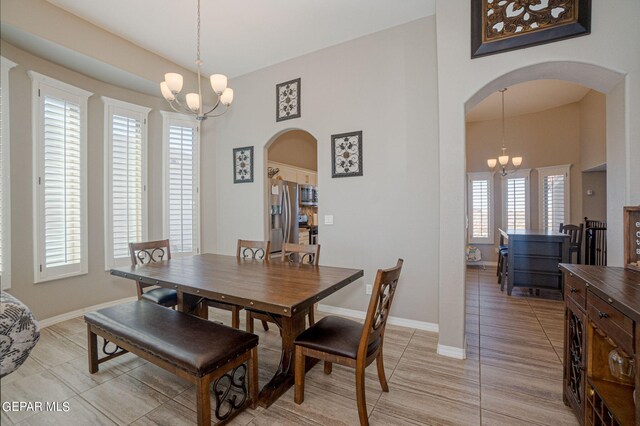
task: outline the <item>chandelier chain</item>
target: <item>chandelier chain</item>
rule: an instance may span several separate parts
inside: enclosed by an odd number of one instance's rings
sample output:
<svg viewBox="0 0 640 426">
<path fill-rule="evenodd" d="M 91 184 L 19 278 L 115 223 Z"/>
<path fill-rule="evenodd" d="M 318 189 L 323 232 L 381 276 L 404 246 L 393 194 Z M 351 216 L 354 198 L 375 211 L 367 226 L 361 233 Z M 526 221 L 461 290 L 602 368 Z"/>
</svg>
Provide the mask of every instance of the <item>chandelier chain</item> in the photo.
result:
<svg viewBox="0 0 640 426">
<path fill-rule="evenodd" d="M 501 90 L 500 89 L 502 100 L 502 143 L 504 149 L 505 143 L 505 108 L 504 97 L 504 93 L 507 89 L 505 88 Z"/>
<path fill-rule="evenodd" d="M 201 61 L 200 60 L 200 20 L 201 22 L 200 15 L 200 0 L 198 0 L 197 3 L 197 58 L 196 62 L 199 66 Z"/>
</svg>

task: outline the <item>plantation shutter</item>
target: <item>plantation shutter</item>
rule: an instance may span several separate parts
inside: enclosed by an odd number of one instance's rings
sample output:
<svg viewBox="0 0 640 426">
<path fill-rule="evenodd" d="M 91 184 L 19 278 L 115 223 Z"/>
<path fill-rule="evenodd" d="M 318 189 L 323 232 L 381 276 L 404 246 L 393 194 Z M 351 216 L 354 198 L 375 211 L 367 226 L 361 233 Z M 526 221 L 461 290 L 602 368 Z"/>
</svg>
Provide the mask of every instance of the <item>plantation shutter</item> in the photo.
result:
<svg viewBox="0 0 640 426">
<path fill-rule="evenodd" d="M 472 185 L 472 237 L 477 238 L 487 238 L 489 233 L 489 185 L 487 180 L 473 180 Z"/>
<path fill-rule="evenodd" d="M 171 124 L 167 127 L 169 132 L 168 147 L 168 231 L 172 253 L 196 254 L 196 183 L 195 174 L 197 169 L 196 158 L 196 126 L 184 126 Z"/>
<path fill-rule="evenodd" d="M 569 173 L 571 165 L 564 165 L 560 166 L 555 166 L 538 168 L 539 184 L 539 211 L 540 225 L 541 229 L 548 231 L 559 232 L 559 223 L 568 223 L 570 215 L 570 205 L 569 201 L 570 193 L 570 180 Z"/>
<path fill-rule="evenodd" d="M 128 243 L 133 242 L 141 242 L 143 238 L 143 202 L 144 194 L 143 159 L 143 145 L 142 122 L 139 118 L 134 118 L 123 115 L 113 114 L 112 119 L 112 196 L 112 255 L 114 259 L 129 257 Z"/>
<path fill-rule="evenodd" d="M 526 229 L 527 225 L 527 178 L 525 177 L 506 178 L 506 200 L 505 198 L 506 210 L 507 227 L 509 230 Z"/>
<path fill-rule="evenodd" d="M 4 192 L 5 182 L 5 172 L 4 168 L 6 144 L 9 142 L 5 140 L 6 124 L 4 115 L 5 108 L 7 107 L 3 87 L 6 83 L 3 71 L 0 81 L 0 283 L 3 290 L 5 287 L 4 264 L 3 265 L 5 254 L 4 250 L 5 238 L 4 232 L 5 220 L 5 205 L 6 201 Z"/>
<path fill-rule="evenodd" d="M 50 96 L 44 96 L 44 172 L 42 178 L 42 184 L 44 188 L 44 263 L 46 268 L 77 264 L 81 261 L 82 247 L 81 234 L 82 230 L 81 211 L 81 146 L 80 105 Z"/>
</svg>

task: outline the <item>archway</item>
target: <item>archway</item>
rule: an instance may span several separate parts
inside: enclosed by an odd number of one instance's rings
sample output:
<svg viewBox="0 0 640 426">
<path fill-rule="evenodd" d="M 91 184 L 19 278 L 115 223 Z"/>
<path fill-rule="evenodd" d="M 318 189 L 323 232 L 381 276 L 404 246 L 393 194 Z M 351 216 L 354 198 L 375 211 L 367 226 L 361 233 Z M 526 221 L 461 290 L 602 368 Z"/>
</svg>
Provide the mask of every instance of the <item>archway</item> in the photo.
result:
<svg viewBox="0 0 640 426">
<path fill-rule="evenodd" d="M 626 156 L 628 141 L 625 97 L 626 87 L 625 74 L 598 65 L 569 61 L 549 61 L 525 66 L 494 77 L 460 100 L 448 100 L 446 111 L 440 110 L 441 114 L 455 111 L 451 102 L 458 102 L 460 112 L 468 111 L 490 94 L 501 88 L 530 80 L 551 79 L 571 81 L 604 93 L 607 97 L 606 105 L 607 125 L 607 162 L 611 171 L 607 183 L 607 215 L 610 219 L 608 226 L 610 235 L 608 256 L 614 266 L 622 262 L 622 218 L 620 211 L 627 198 L 629 187 L 629 164 Z M 439 292 L 440 332 L 439 353 L 455 357 L 465 357 L 464 336 L 466 264 L 460 253 L 464 252 L 465 237 L 463 229 L 451 229 L 464 224 L 466 211 L 464 207 L 466 174 L 463 160 L 462 165 L 441 171 L 441 208 L 440 212 L 442 229 L 447 229 L 445 237 L 441 231 L 440 276 Z M 463 143 L 451 145 L 441 154 L 441 168 L 443 156 L 463 157 L 466 147 L 466 139 L 463 135 Z M 457 128 L 445 134 L 462 134 L 465 126 L 463 113 L 455 113 Z M 451 189 L 460 196 L 447 198 L 446 194 L 451 194 Z M 441 151 L 445 145 L 441 139 L 440 143 Z"/>
<path fill-rule="evenodd" d="M 264 192 L 264 228 L 265 238 L 272 241 L 272 246 L 277 252 L 278 238 L 271 232 L 273 216 L 273 212 L 271 207 L 274 197 L 272 193 L 272 178 L 296 183 L 301 187 L 307 188 L 317 186 L 318 156 L 318 141 L 310 132 L 299 128 L 288 128 L 277 133 L 268 140 L 264 147 L 264 169 L 266 173 Z M 317 204 L 303 203 L 303 200 L 298 200 L 293 219 L 297 225 L 297 214 L 304 215 L 308 218 L 308 223 L 312 224 L 314 217 L 317 218 Z M 308 234 L 304 233 L 305 244 L 310 240 Z M 302 196 L 304 192 L 299 190 L 297 195 Z M 317 223 L 314 229 L 317 238 Z M 308 194 L 312 193 L 310 188 Z"/>
</svg>

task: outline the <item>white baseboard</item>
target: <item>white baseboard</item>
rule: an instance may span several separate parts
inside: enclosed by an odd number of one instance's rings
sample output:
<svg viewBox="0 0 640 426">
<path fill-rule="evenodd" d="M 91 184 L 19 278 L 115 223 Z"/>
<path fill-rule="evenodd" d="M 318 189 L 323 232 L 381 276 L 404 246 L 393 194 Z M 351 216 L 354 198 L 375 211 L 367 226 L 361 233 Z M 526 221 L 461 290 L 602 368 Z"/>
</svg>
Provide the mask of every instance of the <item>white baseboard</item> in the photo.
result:
<svg viewBox="0 0 640 426">
<path fill-rule="evenodd" d="M 402 318 L 390 316 L 388 319 L 388 324 L 401 326 L 423 330 L 437 333 L 439 330 L 438 324 Z M 363 311 L 355 310 L 320 304 L 318 304 L 318 311 L 360 319 L 364 319 L 367 314 Z"/>
<path fill-rule="evenodd" d="M 61 322 L 66 321 L 96 310 L 109 307 L 128 302 L 137 300 L 137 296 L 134 296 L 126 298 L 108 302 L 80 309 L 38 321 L 40 328 L 45 328 Z"/>
<path fill-rule="evenodd" d="M 437 347 L 437 353 L 440 355 L 449 357 L 457 359 L 466 359 L 466 349 L 462 348 L 455 347 L 443 345 L 439 343 Z"/>
</svg>

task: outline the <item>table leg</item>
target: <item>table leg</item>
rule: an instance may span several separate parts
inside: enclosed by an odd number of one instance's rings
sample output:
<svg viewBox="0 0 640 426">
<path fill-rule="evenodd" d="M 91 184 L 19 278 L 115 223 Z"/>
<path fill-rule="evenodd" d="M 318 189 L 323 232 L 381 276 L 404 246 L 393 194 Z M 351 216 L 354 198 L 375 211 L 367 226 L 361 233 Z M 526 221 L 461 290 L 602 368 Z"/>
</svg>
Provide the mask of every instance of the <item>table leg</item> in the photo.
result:
<svg viewBox="0 0 640 426">
<path fill-rule="evenodd" d="M 296 313 L 293 317 L 281 317 L 281 327 L 282 349 L 280 363 L 278 369 L 272 379 L 261 389 L 259 397 L 259 404 L 264 407 L 268 407 L 289 389 L 294 383 L 294 339 L 305 329 L 307 310 Z M 310 361 L 307 365 L 307 370 L 311 368 L 315 363 Z"/>
<path fill-rule="evenodd" d="M 186 312 L 204 319 L 208 319 L 208 308 L 206 303 L 202 299 L 202 297 L 178 291 L 178 310 L 181 312 Z"/>
</svg>

